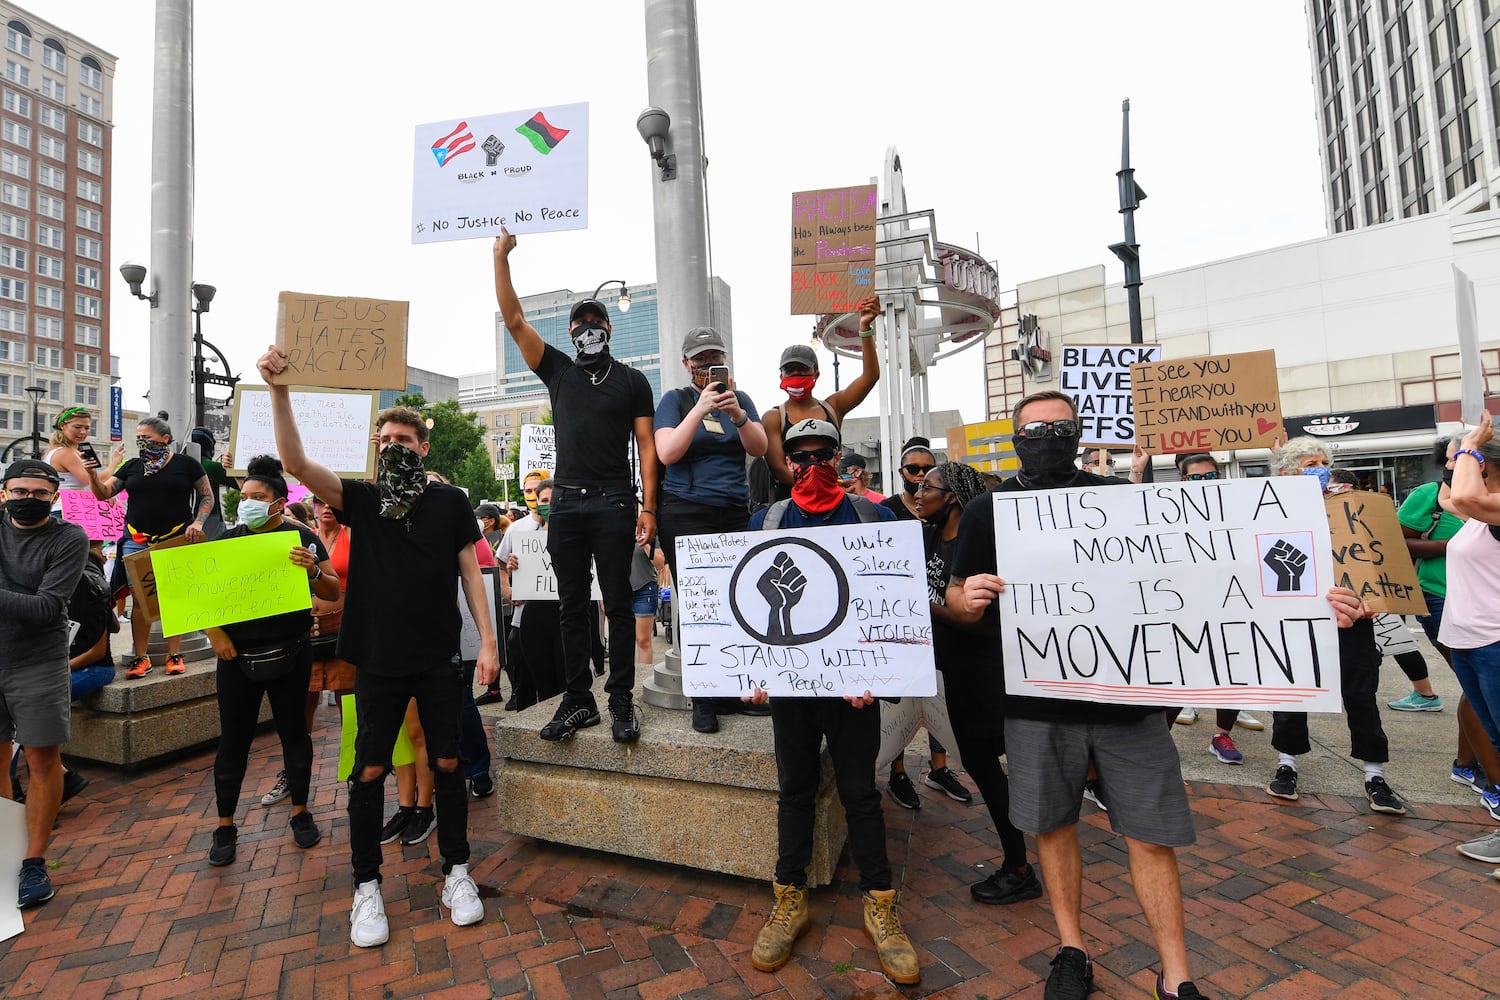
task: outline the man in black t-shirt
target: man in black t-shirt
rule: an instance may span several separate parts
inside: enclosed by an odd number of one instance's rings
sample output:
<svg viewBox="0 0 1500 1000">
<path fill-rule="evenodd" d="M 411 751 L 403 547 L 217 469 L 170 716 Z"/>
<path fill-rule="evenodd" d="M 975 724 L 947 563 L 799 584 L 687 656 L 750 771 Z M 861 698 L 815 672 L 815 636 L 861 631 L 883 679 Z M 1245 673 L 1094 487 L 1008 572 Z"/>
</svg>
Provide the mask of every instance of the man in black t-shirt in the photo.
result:
<svg viewBox="0 0 1500 1000">
<path fill-rule="evenodd" d="M 608 695 L 614 741 L 625 743 L 638 740 L 640 728 L 633 701 L 635 620 L 631 605 L 630 570 L 635 545 L 645 545 L 655 537 L 658 470 L 653 431 L 655 409 L 649 382 L 642 373 L 613 358 L 609 352 L 610 324 L 606 307 L 593 299 L 580 302 L 571 309 L 569 332 L 577 355 L 573 358 L 547 343 L 526 320 L 512 282 L 508 260 L 517 240 L 503 228 L 493 247 L 496 297 L 506 326 L 526 362 L 548 388 L 556 432 L 557 462 L 548 528 L 548 547 L 557 581 L 566 689 L 553 717 L 539 732 L 543 740 L 563 741 L 600 720 L 590 677 L 590 562 L 596 566 L 609 627 L 610 668 L 604 686 Z M 627 451 L 632 435 L 638 451 L 644 504 L 638 514 Z"/>
<path fill-rule="evenodd" d="M 273 345 L 257 364 L 269 388 L 277 448 L 286 470 L 335 511 L 340 521 L 351 527 L 348 584 L 336 655 L 356 665 L 357 738 L 348 807 L 355 894 L 351 915 L 351 940 L 360 947 L 378 946 L 389 938 L 379 883 L 385 774 L 390 770 L 392 750 L 408 703 L 415 698 L 434 775 L 434 801 L 445 882 L 441 897 L 456 925 L 482 921 L 483 908 L 468 869 L 467 788 L 458 748 L 464 677 L 459 661 L 458 581 L 481 637 L 475 676 L 485 685 L 496 676 L 499 664 L 495 634 L 474 544 L 481 536 L 466 497 L 459 488 L 427 481 L 422 462 L 430 447 L 426 426 L 419 413 L 401 406 L 385 410 L 376 418 L 380 453 L 376 484 L 343 479 L 305 456 L 286 385 L 274 381 L 288 367 L 285 353 Z"/>
</svg>

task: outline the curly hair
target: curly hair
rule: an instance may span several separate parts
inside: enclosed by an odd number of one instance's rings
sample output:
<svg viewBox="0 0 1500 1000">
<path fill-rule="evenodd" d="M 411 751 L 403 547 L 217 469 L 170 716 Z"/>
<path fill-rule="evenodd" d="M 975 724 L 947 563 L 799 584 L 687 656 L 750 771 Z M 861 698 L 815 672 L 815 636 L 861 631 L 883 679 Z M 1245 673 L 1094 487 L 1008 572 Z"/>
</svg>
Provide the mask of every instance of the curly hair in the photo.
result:
<svg viewBox="0 0 1500 1000">
<path fill-rule="evenodd" d="M 1276 472 L 1282 475 L 1296 474 L 1299 470 L 1302 459 L 1312 455 L 1321 455 L 1327 458 L 1331 457 L 1327 447 L 1324 443 L 1310 436 L 1300 436 L 1288 440 L 1273 457 L 1273 465 Z"/>
<path fill-rule="evenodd" d="M 988 487 L 981 473 L 970 466 L 962 463 L 950 461 L 937 465 L 934 470 L 962 509 L 972 500 L 988 491 Z"/>
</svg>

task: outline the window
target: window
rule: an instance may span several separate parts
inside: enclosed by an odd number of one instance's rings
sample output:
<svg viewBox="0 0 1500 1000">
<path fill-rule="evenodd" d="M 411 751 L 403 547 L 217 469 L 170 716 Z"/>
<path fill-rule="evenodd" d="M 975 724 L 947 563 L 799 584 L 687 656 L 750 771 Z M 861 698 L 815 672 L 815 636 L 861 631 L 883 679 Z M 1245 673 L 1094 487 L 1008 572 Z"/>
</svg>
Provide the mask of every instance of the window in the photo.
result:
<svg viewBox="0 0 1500 1000">
<path fill-rule="evenodd" d="M 31 97 L 7 88 L 4 92 L 3 99 L 3 107 L 7 111 L 29 118 L 31 114 Z"/>
<path fill-rule="evenodd" d="M 66 131 L 66 113 L 62 110 L 51 105 L 43 104 L 40 109 L 39 116 L 39 121 L 41 125 L 61 131 Z"/>
<path fill-rule="evenodd" d="M 79 285 L 96 290 L 102 287 L 101 272 L 99 268 L 80 264 L 75 266 L 75 282 Z"/>
<path fill-rule="evenodd" d="M 0 266 L 13 268 L 22 271 L 26 270 L 26 250 L 8 245 L 0 245 Z"/>
<path fill-rule="evenodd" d="M 66 102 L 66 87 L 64 82 L 43 74 L 41 84 L 41 92 L 43 97 L 62 102 Z"/>
<path fill-rule="evenodd" d="M 0 132 L 0 136 L 7 142 L 25 147 L 30 149 L 32 131 L 29 127 L 7 119 L 3 125 L 3 132 Z"/>
<path fill-rule="evenodd" d="M 66 160 L 66 143 L 62 138 L 42 134 L 39 139 L 37 149 L 40 154 L 59 160 Z"/>
<path fill-rule="evenodd" d="M 14 361 L 18 363 L 24 361 L 25 347 L 23 343 L 5 340 L 0 340 L 0 360 Z M 0 310 L 0 313 L 11 312 L 8 310 Z M 24 312 L 19 314 L 24 318 Z M 25 332 L 20 329 L 15 332 Z"/>
<path fill-rule="evenodd" d="M 11 375 L 0 375 L 0 395 L 12 395 L 11 384 Z"/>
<path fill-rule="evenodd" d="M 37 203 L 37 213 L 59 221 L 64 221 L 65 215 L 65 201 L 61 198 L 48 195 L 39 195 Z"/>
<path fill-rule="evenodd" d="M 75 385 L 75 392 L 74 405 L 85 405 L 96 408 L 98 404 L 98 388 L 91 386 L 87 387 Z M 96 369 L 98 359 L 94 356 L 90 356 L 95 363 Z"/>
<path fill-rule="evenodd" d="M 13 411 L 0 410 L 0 429 L 11 429 L 19 431 L 24 429 L 23 418 L 22 411 L 17 410 Z"/>
<path fill-rule="evenodd" d="M 102 301 L 99 297 L 82 294 L 75 294 L 75 310 L 76 314 L 93 318 L 102 318 Z"/>
<path fill-rule="evenodd" d="M 61 259 L 40 253 L 37 257 L 37 264 L 36 271 L 39 276 L 61 280 L 63 272 L 63 264 Z"/>
<path fill-rule="evenodd" d="M 85 94 L 80 97 L 79 104 L 79 109 L 85 113 L 97 117 L 102 115 L 102 102 L 97 98 Z"/>
<path fill-rule="evenodd" d="M 27 282 L 9 277 L 0 276 L 0 298 L 6 298 L 21 302 L 25 302 L 27 298 Z"/>
<path fill-rule="evenodd" d="M 101 182 L 80 177 L 77 182 L 77 196 L 82 199 L 95 202 L 102 202 L 102 186 Z"/>
<path fill-rule="evenodd" d="M 62 349 L 37 345 L 35 349 L 35 363 L 41 366 L 53 368 L 62 368 Z"/>
<path fill-rule="evenodd" d="M 46 164 L 40 164 L 37 177 L 39 183 L 59 191 L 65 190 L 66 176 L 64 169 Z"/>
<path fill-rule="evenodd" d="M 80 121 L 78 131 L 78 138 L 82 141 L 97 146 L 102 146 L 102 127 L 92 123 Z"/>
<path fill-rule="evenodd" d="M 99 153 L 85 149 L 80 149 L 77 158 L 77 164 L 80 169 L 96 174 L 102 174 L 102 157 Z"/>
<path fill-rule="evenodd" d="M 6 48 L 26 57 L 30 57 L 31 47 L 31 37 L 28 29 L 18 21 L 12 21 L 8 23 Z"/>
<path fill-rule="evenodd" d="M 28 232 L 28 220 L 8 213 L 0 213 L 0 235 L 10 236 L 20 239 L 26 239 Z"/>
<path fill-rule="evenodd" d="M 30 68 L 8 59 L 5 65 L 5 78 L 10 81 L 23 86 L 30 86 Z"/>
<path fill-rule="evenodd" d="M 36 244 L 58 250 L 63 250 L 64 231 L 62 228 L 43 225 L 38 225 Z"/>
<path fill-rule="evenodd" d="M 35 288 L 35 302 L 39 307 L 62 310 L 62 290 L 56 287 L 38 284 Z"/>
<path fill-rule="evenodd" d="M 44 46 L 42 54 L 42 64 L 45 68 L 62 73 L 66 73 L 66 54 L 59 48 L 53 48 L 53 39 L 48 39 Z"/>
<path fill-rule="evenodd" d="M 79 206 L 76 211 L 77 224 L 81 227 L 95 231 L 102 231 L 102 215 L 100 211 Z"/>
<path fill-rule="evenodd" d="M 0 308 L 0 330 L 5 330 L 15 333 L 24 334 L 26 329 L 26 315 L 24 311 L 5 308 Z M 0 340 L 0 360 L 11 360 L 12 356 L 9 349 L 10 341 Z M 24 351 L 16 344 L 15 353 L 13 359 L 19 361 Z"/>
<path fill-rule="evenodd" d="M 75 334 L 74 338 L 76 345 L 96 348 L 100 347 L 100 327 L 92 324 L 74 323 L 74 330 Z"/>
<path fill-rule="evenodd" d="M 81 236 L 77 236 L 75 243 L 75 251 L 78 256 L 93 260 L 102 260 L 102 243 L 100 239 Z"/>
<path fill-rule="evenodd" d="M 80 66 L 79 78 L 82 84 L 96 90 L 102 89 L 102 74 L 100 69 L 90 65 L 85 61 Z"/>
<path fill-rule="evenodd" d="M 55 317 L 50 317 L 38 315 L 35 319 L 35 330 L 37 338 L 62 341 L 63 337 L 62 319 Z"/>
<path fill-rule="evenodd" d="M 22 178 L 30 178 L 30 157 L 8 150 L 0 152 L 0 171 Z"/>
<path fill-rule="evenodd" d="M 75 352 L 75 370 L 87 374 L 99 374 L 99 355 L 82 352 Z"/>
<path fill-rule="evenodd" d="M 29 207 L 29 190 L 24 186 L 8 182 L 0 182 L 0 203 L 24 210 Z"/>
<path fill-rule="evenodd" d="M 50 401 L 59 402 L 62 400 L 62 383 L 59 381 L 52 381 L 50 380 L 45 383 L 47 390 L 46 399 Z M 60 360 L 58 365 L 53 367 L 60 367 Z"/>
</svg>

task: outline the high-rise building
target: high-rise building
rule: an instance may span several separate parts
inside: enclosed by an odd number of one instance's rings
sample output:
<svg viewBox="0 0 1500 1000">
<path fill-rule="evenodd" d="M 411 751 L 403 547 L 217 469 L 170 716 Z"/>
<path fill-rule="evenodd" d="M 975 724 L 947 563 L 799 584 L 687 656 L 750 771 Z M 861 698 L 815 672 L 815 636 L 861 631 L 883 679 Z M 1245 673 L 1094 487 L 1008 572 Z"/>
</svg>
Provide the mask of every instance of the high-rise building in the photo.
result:
<svg viewBox="0 0 1500 1000">
<path fill-rule="evenodd" d="M 9 3 L 0 2 L 0 19 L 5 20 L 4 77 L 0 82 L 0 447 L 31 429 L 27 386 L 43 387 L 40 421 L 44 438 L 62 407 L 87 406 L 94 415 L 93 439 L 107 440 L 111 373 L 109 323 L 109 233 L 112 90 L 116 58 L 94 44 Z"/>
<path fill-rule="evenodd" d="M 1500 3 L 1495 0 L 1307 0 L 1312 68 L 1315 80 L 1327 224 L 1330 234 L 1442 210 L 1458 214 L 1495 208 L 1500 192 Z"/>
</svg>

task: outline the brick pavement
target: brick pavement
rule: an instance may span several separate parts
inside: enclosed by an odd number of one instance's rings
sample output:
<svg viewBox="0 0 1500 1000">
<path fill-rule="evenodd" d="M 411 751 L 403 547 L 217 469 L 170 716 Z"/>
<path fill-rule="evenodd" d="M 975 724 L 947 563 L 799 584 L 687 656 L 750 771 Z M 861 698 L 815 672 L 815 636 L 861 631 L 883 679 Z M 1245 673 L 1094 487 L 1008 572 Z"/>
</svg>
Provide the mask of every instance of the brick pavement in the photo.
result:
<svg viewBox="0 0 1500 1000">
<path fill-rule="evenodd" d="M 247 784 L 237 863 L 218 870 L 205 862 L 214 815 L 210 753 L 200 753 L 139 775 L 89 768 L 93 784 L 67 807 L 52 853 L 58 898 L 26 916 L 26 933 L 0 944 L 0 997 L 430 997 L 725 998 L 748 997 L 1036 997 L 1057 941 L 1045 899 L 1004 908 L 974 906 L 966 888 L 999 853 L 983 807 L 959 805 L 923 789 L 924 809 L 912 814 L 887 801 L 888 845 L 904 892 L 903 919 L 925 962 L 921 986 L 898 989 L 884 980 L 862 928 L 855 874 L 846 861 L 835 885 L 814 891 L 813 924 L 791 964 L 772 977 L 751 968 L 749 949 L 770 897 L 762 883 L 549 845 L 504 833 L 493 799 L 471 807 L 474 871 L 489 910 L 483 925 L 454 929 L 437 905 L 440 875 L 435 844 L 386 848 L 385 894 L 392 939 L 383 949 L 362 951 L 348 943 L 348 836 L 330 710 L 321 709 L 313 810 L 326 836 L 306 853 L 290 842 L 287 806 L 258 806 L 279 762 L 273 735 L 258 737 Z M 1200 985 L 1211 997 L 1475 998 L 1500 994 L 1500 882 L 1452 848 L 1489 830 L 1474 807 L 1416 805 L 1405 820 L 1368 814 L 1362 800 L 1315 794 L 1292 806 L 1273 805 L 1256 789 L 1197 783 L 1192 796 L 1200 842 L 1182 855 L 1192 958 Z M 1131 895 L 1123 845 L 1095 813 L 1084 819 L 1086 931 L 1093 943 L 1099 997 L 1149 996 L 1156 969 L 1149 933 Z"/>
</svg>

